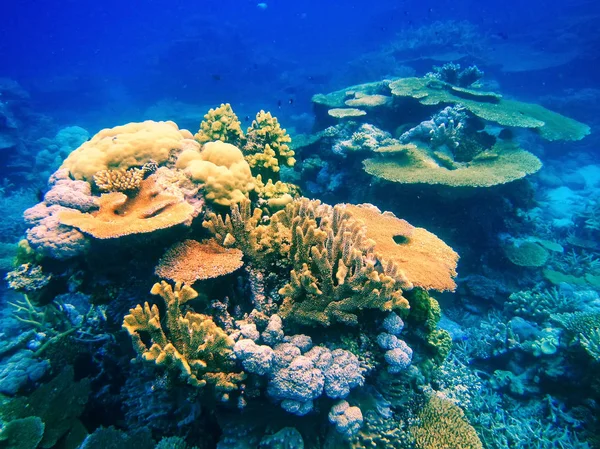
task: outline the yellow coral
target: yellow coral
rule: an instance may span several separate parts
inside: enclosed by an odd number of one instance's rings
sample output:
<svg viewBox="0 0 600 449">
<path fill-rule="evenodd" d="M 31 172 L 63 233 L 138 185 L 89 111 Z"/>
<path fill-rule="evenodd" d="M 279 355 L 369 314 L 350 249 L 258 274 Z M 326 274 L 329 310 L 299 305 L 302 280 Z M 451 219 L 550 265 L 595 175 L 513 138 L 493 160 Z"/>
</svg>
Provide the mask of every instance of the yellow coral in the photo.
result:
<svg viewBox="0 0 600 449">
<path fill-rule="evenodd" d="M 465 416 L 463 411 L 449 400 L 440 398 L 436 395 L 431 395 L 427 403 L 420 412 L 418 416 L 420 424 L 411 428 L 410 430 L 415 440 L 418 449 L 438 449 L 442 448 L 451 449 L 482 449 L 483 446 L 474 428 L 470 425 Z"/>
<path fill-rule="evenodd" d="M 194 207 L 177 197 L 163 192 L 155 183 L 155 174 L 142 182 L 138 193 L 131 198 L 120 192 L 115 192 L 103 194 L 98 201 L 100 207 L 98 211 L 87 213 L 83 213 L 77 210 L 64 210 L 59 215 L 60 224 L 74 227 L 84 233 L 99 239 L 109 239 L 122 237 L 127 235 L 148 233 L 178 225 L 191 223 L 194 212 Z"/>
<path fill-rule="evenodd" d="M 75 179 L 81 179 L 91 182 L 95 174 L 103 170 L 116 169 L 126 170 L 132 167 L 139 167 L 152 160 L 160 165 L 167 162 L 172 153 L 181 150 L 185 144 L 184 140 L 193 138 L 188 130 L 180 130 L 176 124 L 170 121 L 164 122 L 145 121 L 140 123 L 133 123 L 102 130 L 93 137 L 71 153 L 63 163 L 61 168 L 67 168 Z"/>
<path fill-rule="evenodd" d="M 240 202 L 254 189 L 254 182 L 249 166 L 240 150 L 233 145 L 219 141 L 206 143 L 200 152 L 191 149 L 183 151 L 177 160 L 176 167 L 183 170 L 193 182 L 202 184 L 206 199 L 219 205 L 226 206 Z"/>
<path fill-rule="evenodd" d="M 255 191 L 259 198 L 259 202 L 265 203 L 268 209 L 272 211 L 281 209 L 293 201 L 293 199 L 299 195 L 300 190 L 297 185 L 280 181 L 273 182 L 270 178 L 266 184 L 262 181 L 262 176 L 258 175 L 255 180 Z"/>
<path fill-rule="evenodd" d="M 171 285 L 163 281 L 154 285 L 150 293 L 163 297 L 166 307 L 166 319 L 163 327 L 158 306 L 146 304 L 134 307 L 124 319 L 123 327 L 131 336 L 134 347 L 143 359 L 166 368 L 168 372 L 179 377 L 191 385 L 201 388 L 211 383 L 219 393 L 235 390 L 244 377 L 244 373 L 235 372 L 235 364 L 232 360 L 233 340 L 208 316 L 189 311 L 183 316 L 180 306 L 197 296 L 197 292 L 190 287 L 176 283 L 174 290 Z"/>
<path fill-rule="evenodd" d="M 248 129 L 246 135 L 246 143 L 243 148 L 244 154 L 255 175 L 262 174 L 265 179 L 278 179 L 278 175 L 281 166 L 286 166 L 291 167 L 295 164 L 294 151 L 287 145 L 292 141 L 285 129 L 282 129 L 277 119 L 272 116 L 270 112 L 265 112 L 261 110 L 257 115 L 251 126 Z"/>
<path fill-rule="evenodd" d="M 143 170 L 136 168 L 132 168 L 127 170 L 120 169 L 118 170 L 102 170 L 94 175 L 93 180 L 100 191 L 107 192 L 131 192 L 139 189 L 140 184 L 144 178 L 145 174 Z"/>
<path fill-rule="evenodd" d="M 244 138 L 243 132 L 241 128 L 241 123 L 229 104 L 221 104 L 219 108 L 212 109 L 205 115 L 203 120 L 200 125 L 200 130 L 193 137 L 202 144 L 213 141 L 221 141 L 235 145 L 241 144 Z"/>
</svg>

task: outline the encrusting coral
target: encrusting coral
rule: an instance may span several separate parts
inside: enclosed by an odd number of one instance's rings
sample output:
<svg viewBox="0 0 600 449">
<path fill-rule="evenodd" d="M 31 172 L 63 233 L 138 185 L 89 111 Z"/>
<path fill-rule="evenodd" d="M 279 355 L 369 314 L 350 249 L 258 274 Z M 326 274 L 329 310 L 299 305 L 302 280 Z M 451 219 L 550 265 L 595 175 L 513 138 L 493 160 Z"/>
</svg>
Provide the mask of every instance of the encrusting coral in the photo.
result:
<svg viewBox="0 0 600 449">
<path fill-rule="evenodd" d="M 174 288 L 169 284 L 163 281 L 153 286 L 151 293 L 164 299 L 166 307 L 165 327 L 161 324 L 159 308 L 155 305 L 151 306 L 146 302 L 143 306 L 138 304 L 124 319 L 123 327 L 131 336 L 135 349 L 144 360 L 163 366 L 172 375 L 196 387 L 202 388 L 208 384 L 214 386 L 216 392 L 223 394 L 238 388 L 238 383 L 245 378 L 243 372 L 236 372 L 234 363 L 231 357 L 233 342 L 226 332 L 216 325 L 210 316 L 189 311 L 183 316 L 181 308 L 185 303 L 197 297 L 197 292 L 188 286 L 177 283 Z M 148 340 L 142 336 L 147 335 Z"/>
<path fill-rule="evenodd" d="M 190 224 L 195 208 L 181 198 L 165 193 L 156 185 L 154 175 L 143 181 L 140 185 L 140 189 L 134 197 L 129 197 L 121 192 L 115 192 L 104 194 L 98 199 L 99 207 L 98 212 L 85 213 L 75 210 L 65 210 L 59 213 L 60 224 L 73 227 L 84 233 L 99 239 L 113 239 L 134 234 L 148 233 L 182 224 Z"/>
<path fill-rule="evenodd" d="M 162 278 L 190 285 L 199 280 L 204 280 L 219 277 L 234 272 L 243 265 L 242 258 L 243 254 L 240 250 L 232 248 L 226 248 L 218 244 L 214 239 L 207 241 L 200 242 L 193 240 L 187 240 L 177 243 L 168 249 L 159 261 L 155 269 L 156 275 Z"/>
</svg>

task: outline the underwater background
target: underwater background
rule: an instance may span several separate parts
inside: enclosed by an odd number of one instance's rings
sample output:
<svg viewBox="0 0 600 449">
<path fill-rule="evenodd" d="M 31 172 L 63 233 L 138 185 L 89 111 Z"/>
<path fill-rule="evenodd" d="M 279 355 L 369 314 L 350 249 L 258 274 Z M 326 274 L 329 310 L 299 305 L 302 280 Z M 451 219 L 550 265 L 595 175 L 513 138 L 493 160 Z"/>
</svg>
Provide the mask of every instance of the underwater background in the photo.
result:
<svg viewBox="0 0 600 449">
<path fill-rule="evenodd" d="M 0 447 L 25 449 L 126 448 L 353 448 L 600 448 L 600 29 L 600 5 L 594 1 L 335 2 L 231 1 L 214 2 L 23 0 L 0 4 L 0 272 L 4 281 L 0 287 Z"/>
</svg>

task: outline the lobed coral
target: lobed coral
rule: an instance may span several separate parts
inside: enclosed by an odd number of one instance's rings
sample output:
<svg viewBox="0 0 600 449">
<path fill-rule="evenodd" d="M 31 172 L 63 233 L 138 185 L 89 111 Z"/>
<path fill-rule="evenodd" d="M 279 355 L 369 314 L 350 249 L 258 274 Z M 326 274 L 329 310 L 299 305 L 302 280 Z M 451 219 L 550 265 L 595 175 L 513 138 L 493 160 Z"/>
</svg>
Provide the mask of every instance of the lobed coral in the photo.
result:
<svg viewBox="0 0 600 449">
<path fill-rule="evenodd" d="M 184 140 L 193 138 L 188 130 L 180 130 L 174 122 L 162 122 L 147 121 L 139 123 L 133 123 L 102 130 L 70 154 L 60 167 L 69 170 L 71 176 L 78 180 L 92 181 L 95 174 L 101 171 L 118 169 L 127 170 L 133 167 L 140 167 L 150 161 L 154 161 L 160 165 L 166 163 L 173 154 L 182 150 L 185 145 Z"/>
<path fill-rule="evenodd" d="M 192 181 L 201 185 L 206 199 L 221 206 L 229 206 L 241 201 L 248 196 L 248 193 L 254 189 L 254 182 L 249 166 L 240 150 L 232 144 L 217 141 L 205 143 L 201 152 L 190 149 L 183 151 L 177 159 L 176 167 L 184 171 Z"/>
</svg>

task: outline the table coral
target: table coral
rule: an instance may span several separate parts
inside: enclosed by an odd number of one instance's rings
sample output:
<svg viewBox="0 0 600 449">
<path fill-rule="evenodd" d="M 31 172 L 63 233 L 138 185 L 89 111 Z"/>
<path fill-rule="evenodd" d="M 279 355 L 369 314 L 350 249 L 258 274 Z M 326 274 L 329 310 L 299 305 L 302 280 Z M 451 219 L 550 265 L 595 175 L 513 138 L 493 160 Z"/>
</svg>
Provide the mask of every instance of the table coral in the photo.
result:
<svg viewBox="0 0 600 449">
<path fill-rule="evenodd" d="M 197 292 L 190 287 L 177 283 L 174 288 L 164 281 L 154 285 L 150 293 L 163 297 L 166 307 L 166 314 L 164 326 L 160 320 L 160 312 L 156 305 L 150 306 L 147 302 L 143 305 L 137 305 L 124 319 L 123 327 L 131 336 L 135 349 L 142 358 L 159 366 L 164 366 L 170 374 L 196 387 L 203 387 L 208 384 L 213 385 L 217 392 L 222 393 L 237 389 L 245 374 L 235 371 L 235 363 L 231 360 L 233 342 L 226 332 L 215 324 L 211 317 L 190 311 L 183 315 L 181 306 L 197 296 Z M 149 336 L 149 340 L 144 339 L 144 335 Z"/>
<path fill-rule="evenodd" d="M 424 105 L 451 104 L 460 104 L 478 117 L 504 126 L 534 128 L 544 138 L 548 140 L 580 140 L 590 132 L 589 126 L 546 109 L 541 106 L 512 100 L 503 99 L 500 95 L 481 91 L 473 89 L 459 88 L 443 81 L 424 77 L 425 78 L 405 78 L 393 81 L 389 86 L 393 96 L 412 98 Z"/>
<path fill-rule="evenodd" d="M 102 195 L 98 200 L 99 208 L 98 212 L 85 213 L 75 210 L 65 210 L 59 213 L 60 224 L 72 227 L 97 239 L 113 239 L 134 234 L 149 233 L 183 224 L 190 224 L 195 208 L 180 198 L 163 192 L 156 186 L 154 176 L 148 178 L 141 183 L 140 189 L 134 197 L 130 197 L 120 192 L 114 192 Z"/>
<path fill-rule="evenodd" d="M 162 278 L 190 285 L 199 280 L 204 280 L 219 277 L 234 272 L 243 265 L 242 258 L 243 254 L 240 250 L 232 248 L 226 248 L 220 245 L 214 240 L 200 242 L 193 240 L 185 240 L 170 247 L 160 259 L 155 269 L 156 275 Z"/>
<path fill-rule="evenodd" d="M 363 223 L 367 229 L 365 237 L 375 242 L 374 252 L 382 261 L 395 263 L 408 282 L 413 286 L 429 290 L 443 291 L 448 290 L 453 291 L 456 287 L 454 280 L 459 255 L 438 237 L 422 228 L 417 228 L 387 212 L 383 213 L 373 205 L 346 205 L 346 209 L 352 217 Z"/>
<path fill-rule="evenodd" d="M 184 139 L 192 139 L 191 133 L 186 130 L 180 130 L 176 124 L 170 121 L 164 122 L 145 121 L 140 123 L 133 123 L 102 130 L 70 154 L 60 168 L 66 168 L 76 180 L 85 180 L 91 182 L 95 174 L 103 170 L 116 169 L 122 169 L 126 170 L 132 167 L 140 167 L 151 160 L 160 165 L 166 163 L 174 152 L 181 151 L 184 145 Z"/>
</svg>

